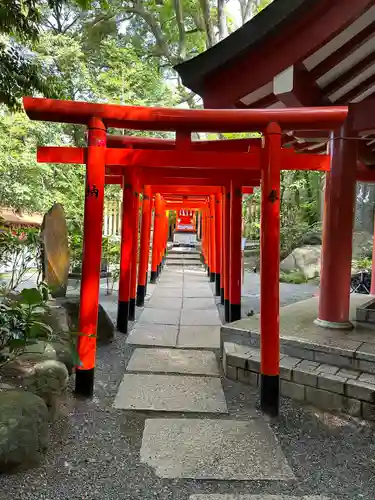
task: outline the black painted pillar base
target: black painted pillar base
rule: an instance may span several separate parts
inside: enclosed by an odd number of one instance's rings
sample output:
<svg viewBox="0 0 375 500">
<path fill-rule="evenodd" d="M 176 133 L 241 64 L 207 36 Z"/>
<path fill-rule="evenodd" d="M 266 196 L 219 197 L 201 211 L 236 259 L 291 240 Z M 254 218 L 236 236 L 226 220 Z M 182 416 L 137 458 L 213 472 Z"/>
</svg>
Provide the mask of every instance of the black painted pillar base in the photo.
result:
<svg viewBox="0 0 375 500">
<path fill-rule="evenodd" d="M 210 269 L 208 265 L 207 268 L 207 276 L 210 277 Z"/>
<path fill-rule="evenodd" d="M 156 284 L 157 276 L 157 271 L 151 271 L 150 282 L 152 284 Z"/>
<path fill-rule="evenodd" d="M 241 304 L 230 304 L 229 308 L 230 310 L 230 322 L 233 322 L 238 320 L 241 319 Z"/>
<path fill-rule="evenodd" d="M 90 398 L 93 394 L 94 384 L 94 368 L 89 370 L 85 370 L 77 369 L 75 375 L 75 394 L 78 396 Z"/>
<path fill-rule="evenodd" d="M 220 296 L 221 280 L 221 275 L 218 273 L 216 273 L 215 282 L 215 295 L 219 297 Z"/>
<path fill-rule="evenodd" d="M 148 271 L 146 274 L 146 279 L 145 284 L 144 288 L 145 286 L 145 291 L 144 296 L 146 297 L 147 292 L 148 276 Z"/>
<path fill-rule="evenodd" d="M 215 282 L 215 280 L 216 274 L 213 272 L 211 272 L 210 275 L 210 282 L 213 282 L 211 283 Z"/>
<path fill-rule="evenodd" d="M 122 333 L 127 334 L 128 332 L 128 328 L 129 306 L 129 302 L 125 301 L 119 301 L 118 303 L 117 324 L 117 329 Z"/>
<path fill-rule="evenodd" d="M 224 305 L 225 301 L 224 303 L 224 288 L 221 288 L 220 291 L 220 301 L 221 305 Z"/>
<path fill-rule="evenodd" d="M 128 317 L 129 321 L 135 321 L 135 312 L 136 300 L 135 298 L 131 298 L 129 301 L 129 312 Z"/>
<path fill-rule="evenodd" d="M 160 264 L 158 264 L 157 267 L 157 271 L 156 272 L 158 278 L 160 274 Z"/>
<path fill-rule="evenodd" d="M 226 322 L 229 322 L 230 320 L 230 306 L 229 299 L 224 299 L 224 318 Z"/>
<path fill-rule="evenodd" d="M 279 375 L 272 376 L 270 375 L 260 374 L 261 400 L 261 410 L 267 414 L 272 417 L 278 416 L 279 412 Z"/>
<path fill-rule="evenodd" d="M 146 286 L 142 285 L 138 285 L 137 288 L 136 306 L 141 307 L 145 306 L 144 305 L 145 298 L 146 292 Z"/>
</svg>

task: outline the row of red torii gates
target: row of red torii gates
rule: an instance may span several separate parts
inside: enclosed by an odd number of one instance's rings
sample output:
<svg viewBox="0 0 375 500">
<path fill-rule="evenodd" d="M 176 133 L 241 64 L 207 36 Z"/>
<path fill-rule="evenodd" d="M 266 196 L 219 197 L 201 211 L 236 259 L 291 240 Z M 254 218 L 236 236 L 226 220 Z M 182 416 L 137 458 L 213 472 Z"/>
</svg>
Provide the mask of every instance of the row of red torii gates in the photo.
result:
<svg viewBox="0 0 375 500">
<path fill-rule="evenodd" d="M 117 183 L 123 186 L 123 203 L 118 314 L 117 326 L 121 332 L 127 333 L 129 320 L 135 319 L 135 304 L 143 306 L 147 282 L 152 214 L 154 204 L 154 231 L 152 251 L 151 281 L 155 282 L 161 268 L 166 249 L 168 230 L 166 210 L 194 209 L 202 212 L 202 251 L 212 281 L 216 280 L 216 293 L 221 296 L 225 306 L 225 320 L 234 321 L 241 317 L 241 250 L 242 194 L 261 185 L 261 306 L 260 321 L 261 343 L 261 408 L 272 415 L 278 414 L 279 396 L 279 304 L 280 170 L 312 170 L 329 172 L 331 163 L 329 155 L 297 154 L 294 150 L 282 148 L 282 130 L 340 130 L 331 150 L 334 160 L 337 151 L 341 162 L 357 160 L 347 153 L 346 128 L 350 117 L 346 106 L 339 107 L 253 110 L 184 110 L 95 104 L 26 97 L 24 101 L 25 110 L 31 119 L 87 125 L 87 148 L 61 147 L 43 147 L 38 149 L 38 162 L 86 164 L 86 184 L 84 212 L 84 236 L 78 349 L 81 365 L 76 367 L 76 394 L 89 396 L 93 394 L 100 273 L 104 188 L 105 184 Z M 260 132 L 263 138 L 211 141 L 191 141 L 191 132 Z M 107 127 L 138 130 L 175 131 L 175 140 L 107 135 Z M 140 255 L 138 260 L 138 226 L 141 213 Z M 356 179 L 361 181 L 362 170 L 354 165 Z"/>
</svg>

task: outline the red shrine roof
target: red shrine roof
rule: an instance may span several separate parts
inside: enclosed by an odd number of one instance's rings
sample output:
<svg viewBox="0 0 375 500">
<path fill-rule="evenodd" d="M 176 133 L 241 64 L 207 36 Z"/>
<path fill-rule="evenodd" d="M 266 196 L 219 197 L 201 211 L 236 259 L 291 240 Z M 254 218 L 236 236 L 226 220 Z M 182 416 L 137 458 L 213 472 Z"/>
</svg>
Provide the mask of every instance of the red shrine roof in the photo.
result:
<svg viewBox="0 0 375 500">
<path fill-rule="evenodd" d="M 237 108 L 246 109 L 259 108 L 278 109 L 286 107 L 344 105 L 361 102 L 375 97 L 375 0 L 274 0 L 267 8 L 221 42 L 193 59 L 175 67 L 184 84 L 202 97 L 207 108 Z M 291 131 L 289 143 L 298 151 L 313 152 L 325 152 L 328 135 Z M 361 141 L 361 157 L 368 164 L 375 164 L 375 133 L 368 132 L 365 136 L 369 141 Z"/>
</svg>

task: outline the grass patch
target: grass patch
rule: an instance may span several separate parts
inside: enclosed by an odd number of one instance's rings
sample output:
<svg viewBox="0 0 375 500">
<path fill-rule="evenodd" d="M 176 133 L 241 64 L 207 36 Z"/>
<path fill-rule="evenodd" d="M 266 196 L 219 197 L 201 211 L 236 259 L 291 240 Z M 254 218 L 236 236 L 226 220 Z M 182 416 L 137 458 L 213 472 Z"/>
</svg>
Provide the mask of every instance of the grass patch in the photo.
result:
<svg viewBox="0 0 375 500">
<path fill-rule="evenodd" d="M 288 273 L 282 272 L 280 272 L 280 276 L 279 281 L 284 283 L 295 284 L 304 284 L 308 282 L 307 278 L 306 278 L 302 272 L 295 271 L 293 272 Z"/>
</svg>

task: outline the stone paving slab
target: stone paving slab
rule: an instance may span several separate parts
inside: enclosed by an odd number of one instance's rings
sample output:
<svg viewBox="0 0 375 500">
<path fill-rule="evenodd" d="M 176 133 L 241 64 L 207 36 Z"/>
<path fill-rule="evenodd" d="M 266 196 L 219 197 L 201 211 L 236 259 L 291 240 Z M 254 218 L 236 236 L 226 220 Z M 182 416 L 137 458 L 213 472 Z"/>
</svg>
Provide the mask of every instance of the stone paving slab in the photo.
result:
<svg viewBox="0 0 375 500">
<path fill-rule="evenodd" d="M 183 309 L 188 310 L 200 310 L 215 309 L 216 311 L 216 303 L 214 298 L 207 298 L 201 297 L 203 298 L 184 298 L 182 304 Z"/>
<path fill-rule="evenodd" d="M 170 349 L 137 348 L 133 353 L 127 367 L 127 371 L 140 372 L 154 372 L 198 375 L 215 376 L 220 376 L 220 371 L 216 357 L 214 353 L 209 351 Z"/>
<path fill-rule="evenodd" d="M 139 319 L 139 324 L 153 324 L 174 325 L 178 325 L 180 320 L 180 310 L 168 309 L 159 309 L 145 308 L 142 313 Z"/>
<path fill-rule="evenodd" d="M 159 298 L 181 298 L 183 294 L 182 286 L 180 287 L 170 286 L 172 287 L 166 286 L 162 286 L 160 283 L 156 288 L 152 296 L 152 297 Z"/>
<path fill-rule="evenodd" d="M 182 307 L 182 298 L 180 297 L 151 297 L 151 298 L 145 305 L 145 307 L 151 308 L 164 309 L 176 309 L 180 310 Z"/>
<path fill-rule="evenodd" d="M 173 347 L 176 346 L 178 333 L 178 327 L 170 325 L 146 324 L 142 325 L 136 324 L 133 330 L 130 332 L 126 341 L 128 344 L 156 346 L 169 346 Z"/>
<path fill-rule="evenodd" d="M 190 347 L 214 349 L 219 349 L 220 345 L 220 326 L 181 326 L 178 336 L 177 345 L 179 347 Z"/>
<path fill-rule="evenodd" d="M 331 500 L 326 496 L 317 495 L 307 496 L 302 496 L 276 495 L 261 494 L 259 495 L 240 495 L 224 494 L 207 494 L 209 495 L 201 494 L 191 495 L 188 500 Z"/>
<path fill-rule="evenodd" d="M 270 427 L 259 419 L 247 421 L 232 420 L 194 419 L 146 419 L 140 454 L 141 461 L 154 468 L 157 476 L 163 478 L 177 478 L 227 480 L 287 480 L 296 479 Z"/>
<path fill-rule="evenodd" d="M 183 288 L 183 297 L 186 298 L 212 298 L 213 294 L 211 289 L 208 284 L 207 286 L 201 287 L 191 287 L 191 286 Z"/>
<path fill-rule="evenodd" d="M 134 374 L 129 373 L 124 375 L 113 406 L 118 409 L 135 410 L 147 410 L 171 412 L 227 413 L 227 408 L 225 398 L 220 379 L 213 377 L 198 377 L 183 375 Z"/>
<path fill-rule="evenodd" d="M 183 309 L 181 315 L 181 319 L 180 324 L 183 326 L 193 326 L 197 325 L 210 326 L 221 326 L 221 321 L 217 310 L 187 310 Z"/>
</svg>

